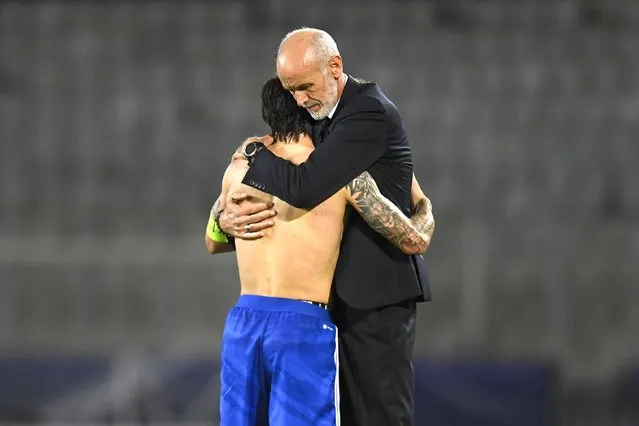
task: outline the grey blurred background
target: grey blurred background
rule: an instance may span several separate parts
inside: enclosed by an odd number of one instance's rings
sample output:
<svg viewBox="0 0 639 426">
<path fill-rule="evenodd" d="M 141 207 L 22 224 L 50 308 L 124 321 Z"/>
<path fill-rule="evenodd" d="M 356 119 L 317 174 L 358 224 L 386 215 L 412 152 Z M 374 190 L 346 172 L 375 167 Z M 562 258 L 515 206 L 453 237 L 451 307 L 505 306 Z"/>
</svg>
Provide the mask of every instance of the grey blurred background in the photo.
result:
<svg viewBox="0 0 639 426">
<path fill-rule="evenodd" d="M 262 83 L 273 74 L 276 48 L 286 32 L 304 25 L 326 29 L 337 39 L 347 73 L 377 82 L 400 110 L 412 144 L 417 177 L 433 202 L 438 228 L 426 257 L 432 280 L 434 301 L 420 306 L 415 359 L 417 400 L 442 402 L 450 414 L 419 414 L 416 425 L 639 425 L 639 5 L 636 0 L 436 1 L 310 1 L 216 1 L 0 2 L 0 421 L 69 424 L 214 424 L 217 420 L 217 363 L 223 319 L 239 292 L 234 255 L 207 256 L 203 243 L 204 228 L 231 153 L 245 137 L 266 132 L 260 117 L 259 93 Z M 493 376 L 518 381 L 511 365 L 531 365 L 548 386 L 530 406 L 534 419 L 497 395 L 488 402 Z M 487 380 L 455 376 L 465 364 L 489 373 Z M 455 372 L 454 379 L 427 374 L 432 365 Z"/>
</svg>

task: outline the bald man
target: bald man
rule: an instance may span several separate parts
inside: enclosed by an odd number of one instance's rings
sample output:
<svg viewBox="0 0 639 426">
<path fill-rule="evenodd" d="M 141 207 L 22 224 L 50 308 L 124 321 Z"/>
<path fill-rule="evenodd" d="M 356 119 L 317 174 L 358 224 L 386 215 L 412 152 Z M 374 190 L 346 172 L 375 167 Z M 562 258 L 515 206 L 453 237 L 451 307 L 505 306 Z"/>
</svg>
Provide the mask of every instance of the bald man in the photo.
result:
<svg viewBox="0 0 639 426">
<path fill-rule="evenodd" d="M 413 167 L 409 142 L 396 107 L 381 91 L 377 85 L 359 80 L 345 74 L 337 45 L 330 35 L 321 30 L 304 28 L 290 33 L 283 39 L 277 55 L 276 68 L 279 79 L 292 96 L 318 123 L 314 131 L 315 150 L 300 164 L 280 158 L 260 145 L 246 155 L 250 166 L 243 179 L 244 184 L 270 194 L 297 208 L 311 208 L 322 203 L 362 173 L 368 170 L 384 196 L 390 200 L 407 216 L 411 216 L 419 232 L 431 236 L 435 227 L 430 202 L 425 196 L 413 206 L 411 202 Z M 413 383 L 411 363 L 415 337 L 416 303 L 430 298 L 423 257 L 406 254 L 371 229 L 360 215 L 351 215 L 344 230 L 334 278 L 330 308 L 332 318 L 339 328 L 341 401 L 342 424 L 353 426 L 413 425 Z M 224 210 L 216 213 L 223 231 L 235 238 L 248 239 L 259 237 L 259 233 L 271 226 L 262 207 L 245 202 L 241 204 L 228 203 Z"/>
</svg>

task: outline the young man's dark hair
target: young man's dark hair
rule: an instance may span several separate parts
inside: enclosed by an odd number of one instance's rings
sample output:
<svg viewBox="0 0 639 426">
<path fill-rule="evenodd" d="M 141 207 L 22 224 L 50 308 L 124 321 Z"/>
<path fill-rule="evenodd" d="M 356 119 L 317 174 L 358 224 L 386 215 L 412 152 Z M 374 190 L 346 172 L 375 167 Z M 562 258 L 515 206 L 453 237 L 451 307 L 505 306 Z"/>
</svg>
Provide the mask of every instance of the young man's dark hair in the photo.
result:
<svg viewBox="0 0 639 426">
<path fill-rule="evenodd" d="M 297 142 L 301 134 L 312 135 L 312 127 L 315 122 L 303 108 L 298 107 L 294 99 L 291 95 L 282 85 L 280 81 L 276 76 L 266 81 L 263 86 L 261 98 L 262 106 L 262 118 L 271 130 L 271 135 L 274 140 L 284 142 L 290 140 Z"/>
</svg>

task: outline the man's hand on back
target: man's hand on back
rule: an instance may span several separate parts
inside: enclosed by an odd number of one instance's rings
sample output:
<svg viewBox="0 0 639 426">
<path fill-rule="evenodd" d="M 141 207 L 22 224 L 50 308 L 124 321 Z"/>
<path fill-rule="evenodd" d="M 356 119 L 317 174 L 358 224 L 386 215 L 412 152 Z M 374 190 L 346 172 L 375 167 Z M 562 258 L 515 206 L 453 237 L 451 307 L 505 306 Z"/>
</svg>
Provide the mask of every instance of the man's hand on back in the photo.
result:
<svg viewBox="0 0 639 426">
<path fill-rule="evenodd" d="M 226 233 L 236 238 L 247 240 L 253 240 L 261 238 L 265 235 L 262 231 L 275 225 L 272 219 L 276 214 L 271 203 L 258 202 L 251 200 L 251 197 L 244 193 L 229 194 L 224 211 L 219 215 L 219 223 L 222 230 Z"/>
</svg>

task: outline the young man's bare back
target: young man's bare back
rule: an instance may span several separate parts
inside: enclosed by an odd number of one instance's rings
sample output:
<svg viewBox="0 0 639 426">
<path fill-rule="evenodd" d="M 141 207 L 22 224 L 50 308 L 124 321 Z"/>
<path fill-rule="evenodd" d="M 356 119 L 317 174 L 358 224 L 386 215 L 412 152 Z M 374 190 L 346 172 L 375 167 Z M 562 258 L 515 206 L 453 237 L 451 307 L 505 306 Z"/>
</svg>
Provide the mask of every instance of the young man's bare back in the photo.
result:
<svg viewBox="0 0 639 426">
<path fill-rule="evenodd" d="M 244 159 L 235 158 L 225 172 L 222 197 L 237 192 L 243 192 L 262 201 L 274 203 L 274 210 L 278 213 L 274 218 L 275 226 L 266 230 L 263 238 L 252 241 L 237 240 L 236 248 L 241 287 L 241 294 L 249 294 L 328 303 L 331 284 L 339 252 L 347 201 L 347 191 L 343 189 L 321 204 L 311 210 L 297 209 L 270 195 L 263 193 L 241 183 L 248 168 L 248 162 Z M 298 164 L 305 161 L 313 149 L 311 139 L 303 135 L 297 143 L 276 142 L 267 148 L 278 156 Z"/>
</svg>

